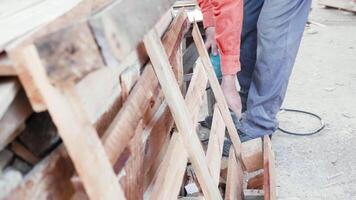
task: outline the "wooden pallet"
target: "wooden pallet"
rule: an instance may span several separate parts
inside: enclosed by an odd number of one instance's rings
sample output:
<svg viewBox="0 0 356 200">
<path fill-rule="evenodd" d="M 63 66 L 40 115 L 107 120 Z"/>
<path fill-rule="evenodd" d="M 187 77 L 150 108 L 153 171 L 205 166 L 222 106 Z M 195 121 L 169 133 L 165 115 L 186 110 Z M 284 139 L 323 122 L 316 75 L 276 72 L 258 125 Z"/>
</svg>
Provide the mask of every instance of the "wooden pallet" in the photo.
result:
<svg viewBox="0 0 356 200">
<path fill-rule="evenodd" d="M 26 93 L 32 108 L 36 111 L 48 110 L 62 140 L 64 145 L 57 149 L 46 159 L 39 162 L 36 167 L 19 187 L 10 194 L 9 199 L 46 199 L 50 197 L 57 199 L 67 199 L 74 194 L 74 198 L 107 199 L 177 199 L 187 163 L 191 162 L 198 178 L 198 182 L 205 199 L 243 199 L 243 184 L 244 171 L 253 171 L 264 168 L 264 184 L 265 199 L 275 199 L 273 154 L 266 138 L 262 157 L 262 139 L 257 139 L 257 145 L 252 142 L 241 144 L 221 89 L 212 67 L 197 25 L 194 25 L 192 34 L 200 56 L 196 63 L 191 82 L 184 99 L 181 88 L 183 80 L 181 41 L 189 25 L 186 14 L 182 13 L 171 22 L 172 16 L 168 15 L 168 20 L 160 20 L 162 24 L 171 24 L 166 32 L 156 28 L 153 23 L 143 27 L 140 33 L 150 31 L 143 37 L 144 47 L 140 42 L 141 34 L 133 36 L 130 27 L 115 29 L 117 22 L 115 13 L 122 4 L 111 6 L 94 17 L 48 34 L 30 35 L 6 48 L 8 57 L 8 65 L 0 65 L 0 68 L 13 67 L 12 73 L 17 76 Z M 203 97 L 207 84 L 210 84 L 216 99 L 212 128 L 206 153 L 205 154 L 195 130 L 197 123 L 199 110 L 203 102 Z M 218 189 L 223 142 L 226 128 L 233 143 L 229 158 L 226 190 L 223 197 Z M 125 63 L 123 55 L 135 57 L 135 63 Z M 27 98 L 23 116 L 31 112 Z M 148 54 L 150 61 L 143 66 L 141 74 L 139 63 L 145 63 Z M 22 100 L 16 93 L 10 98 Z M 17 80 L 12 80 L 13 88 L 17 86 Z M 170 134 L 174 123 L 177 129 Z M 152 21 L 158 21 L 156 14 Z M 33 163 L 37 163 L 38 159 L 32 159 Z M 126 48 L 135 49 L 134 53 Z M 144 5 L 137 8 L 144 10 Z M 124 40 L 118 36 L 125 35 Z M 11 100 L 7 103 L 11 108 Z M 140 51 L 139 58 L 136 50 Z M 111 98 L 110 102 L 104 101 Z"/>
</svg>

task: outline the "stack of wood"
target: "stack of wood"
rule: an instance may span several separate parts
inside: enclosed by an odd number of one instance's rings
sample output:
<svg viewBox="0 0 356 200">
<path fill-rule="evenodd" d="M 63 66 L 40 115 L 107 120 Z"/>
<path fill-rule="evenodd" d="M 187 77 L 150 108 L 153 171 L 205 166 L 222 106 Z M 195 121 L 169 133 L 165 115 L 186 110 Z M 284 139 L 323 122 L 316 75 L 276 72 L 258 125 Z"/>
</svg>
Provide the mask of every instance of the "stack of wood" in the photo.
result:
<svg viewBox="0 0 356 200">
<path fill-rule="evenodd" d="M 262 184 L 266 199 L 275 199 L 273 180 L 273 155 L 268 138 L 255 140 L 245 144 L 241 144 L 206 51 L 197 25 L 190 29 L 191 24 L 186 14 L 180 11 L 175 17 L 171 9 L 175 0 L 159 0 L 140 2 L 125 0 L 66 0 L 59 3 L 54 0 L 31 0 L 19 6 L 8 3 L 10 9 L 0 15 L 0 25 L 9 28 L 0 33 L 0 199 L 172 199 L 192 195 L 209 199 L 243 199 L 244 178 L 247 172 L 263 170 L 251 179 L 255 183 L 249 188 L 260 189 Z M 199 111 L 203 103 L 203 97 L 208 83 L 212 89 L 216 100 L 212 126 L 207 147 L 204 152 L 196 132 Z M 200 58 L 195 62 L 190 84 L 184 89 L 183 57 L 184 37 L 188 30 L 192 31 L 193 41 Z M 233 143 L 233 147 L 225 164 L 221 159 L 225 128 Z"/>
</svg>

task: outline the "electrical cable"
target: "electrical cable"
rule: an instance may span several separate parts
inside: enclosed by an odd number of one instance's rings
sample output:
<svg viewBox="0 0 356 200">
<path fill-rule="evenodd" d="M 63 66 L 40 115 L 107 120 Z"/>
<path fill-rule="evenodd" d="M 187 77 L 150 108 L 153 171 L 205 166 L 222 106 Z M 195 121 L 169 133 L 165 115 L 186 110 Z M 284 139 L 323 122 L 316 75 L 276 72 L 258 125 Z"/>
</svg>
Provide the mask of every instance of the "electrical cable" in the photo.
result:
<svg viewBox="0 0 356 200">
<path fill-rule="evenodd" d="M 312 116 L 316 118 L 320 121 L 320 127 L 319 127 L 314 130 L 307 132 L 295 132 L 288 130 L 283 129 L 280 127 L 277 128 L 282 132 L 290 135 L 299 136 L 310 136 L 315 134 L 319 132 L 325 128 L 325 124 L 322 118 L 318 115 L 307 111 L 299 110 L 295 109 L 281 108 L 280 111 L 285 112 L 293 112 L 305 114 Z"/>
</svg>

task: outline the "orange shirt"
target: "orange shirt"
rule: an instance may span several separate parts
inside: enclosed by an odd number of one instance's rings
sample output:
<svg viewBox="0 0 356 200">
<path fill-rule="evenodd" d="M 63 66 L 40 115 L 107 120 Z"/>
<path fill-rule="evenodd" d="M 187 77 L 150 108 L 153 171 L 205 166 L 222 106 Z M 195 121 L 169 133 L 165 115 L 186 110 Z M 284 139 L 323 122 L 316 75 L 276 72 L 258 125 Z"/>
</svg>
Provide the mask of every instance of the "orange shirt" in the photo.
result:
<svg viewBox="0 0 356 200">
<path fill-rule="evenodd" d="M 211 26 L 215 27 L 216 35 L 216 40 L 218 48 L 219 48 L 221 64 L 221 70 L 223 75 L 230 74 L 236 74 L 240 69 L 240 41 L 242 25 L 243 15 L 243 0 L 198 0 L 198 2 L 203 14 L 203 20 L 204 28 L 211 27 Z"/>
</svg>

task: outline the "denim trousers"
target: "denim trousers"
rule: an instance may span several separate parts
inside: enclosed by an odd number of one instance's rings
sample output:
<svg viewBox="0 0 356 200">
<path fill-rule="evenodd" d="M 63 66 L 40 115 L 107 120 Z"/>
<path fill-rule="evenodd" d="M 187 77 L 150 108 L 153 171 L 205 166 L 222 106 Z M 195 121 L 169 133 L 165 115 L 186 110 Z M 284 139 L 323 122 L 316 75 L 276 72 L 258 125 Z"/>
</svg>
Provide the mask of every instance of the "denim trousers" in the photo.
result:
<svg viewBox="0 0 356 200">
<path fill-rule="evenodd" d="M 243 141 L 274 133 L 278 127 L 278 122 L 276 117 L 284 100 L 289 80 L 300 44 L 311 5 L 311 0 L 244 0 L 244 12 L 243 27 L 241 37 L 241 53 L 240 58 L 241 66 L 241 70 L 237 75 L 240 86 L 240 94 L 242 102 L 243 114 L 238 127 L 240 133 L 243 133 L 241 139 Z"/>
</svg>

